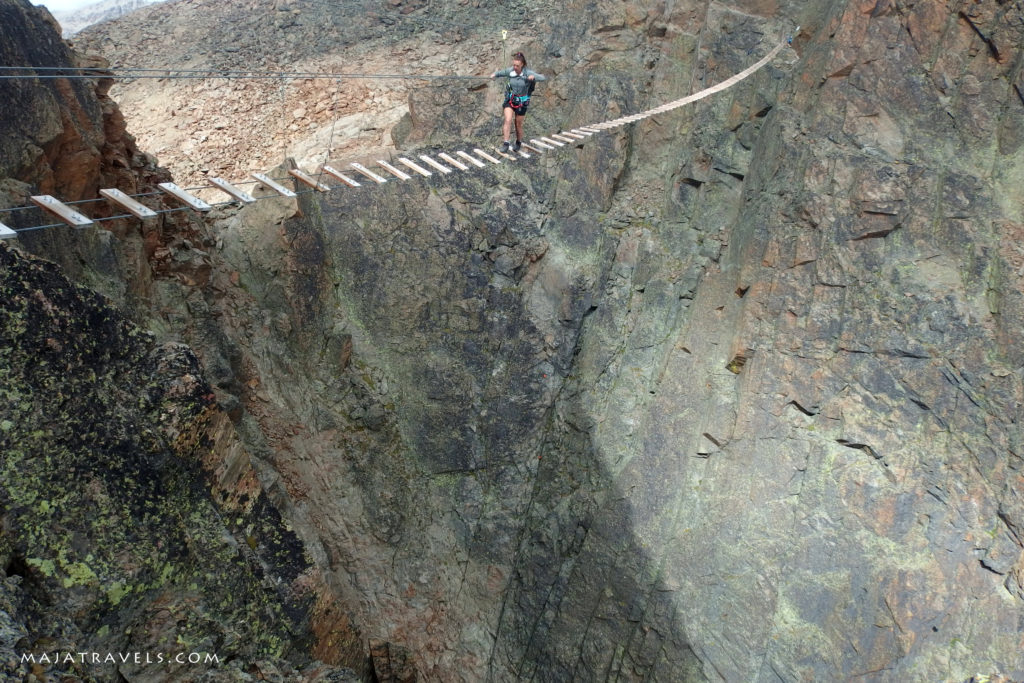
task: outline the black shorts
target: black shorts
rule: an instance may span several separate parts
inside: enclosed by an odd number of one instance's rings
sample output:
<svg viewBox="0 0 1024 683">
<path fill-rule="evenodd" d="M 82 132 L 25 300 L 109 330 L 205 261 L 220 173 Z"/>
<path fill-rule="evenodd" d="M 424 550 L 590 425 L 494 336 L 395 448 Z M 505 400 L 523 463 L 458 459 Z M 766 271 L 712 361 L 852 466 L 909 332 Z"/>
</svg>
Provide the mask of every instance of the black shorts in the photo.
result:
<svg viewBox="0 0 1024 683">
<path fill-rule="evenodd" d="M 512 107 L 511 98 L 506 98 L 503 104 L 503 109 L 508 108 L 512 108 L 516 116 L 525 116 L 529 105 L 528 101 L 521 104 L 519 108 Z"/>
</svg>

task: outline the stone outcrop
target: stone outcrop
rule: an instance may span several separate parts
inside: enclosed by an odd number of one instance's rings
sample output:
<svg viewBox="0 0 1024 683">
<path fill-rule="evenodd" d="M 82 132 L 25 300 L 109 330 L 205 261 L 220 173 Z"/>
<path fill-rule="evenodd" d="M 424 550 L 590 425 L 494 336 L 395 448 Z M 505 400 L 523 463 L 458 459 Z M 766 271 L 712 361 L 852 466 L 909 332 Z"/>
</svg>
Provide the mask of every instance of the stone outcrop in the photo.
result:
<svg viewBox="0 0 1024 683">
<path fill-rule="evenodd" d="M 230 414 L 269 501 L 294 531 L 324 588 L 311 651 L 319 661 L 346 661 L 336 643 L 350 635 L 381 676 L 399 680 L 966 680 L 990 675 L 1024 680 L 1021 461 L 1022 208 L 1024 10 L 1020 2 L 922 3 L 847 0 L 699 2 L 570 3 L 559 16 L 539 16 L 531 63 L 554 76 L 526 123 L 531 131 L 602 120 L 659 104 L 725 79 L 754 61 L 798 24 L 804 27 L 773 65 L 713 100 L 587 140 L 556 155 L 454 175 L 219 210 L 206 222 L 162 223 L 148 298 L 132 298 L 139 321 L 195 347 L 219 405 Z M 393 145 L 411 152 L 495 133 L 496 93 L 487 89 L 410 90 L 407 117 L 394 128 Z"/>
<path fill-rule="evenodd" d="M 269 501 L 229 420 L 218 408 L 195 355 L 183 344 L 161 344 L 126 320 L 99 295 L 69 283 L 53 264 L 24 257 L 0 244 L 0 346 L 2 478 L 0 497 L 4 534 L 0 537 L 3 623 L 0 657 L 5 677 L 28 672 L 93 680 L 194 680 L 196 667 L 215 672 L 207 680 L 237 680 L 240 675 L 272 670 L 299 675 L 287 657 L 309 664 L 317 611 L 322 609 L 323 581 L 300 540 Z M 302 675 L 309 680 L 326 680 L 323 665 Z"/>
</svg>

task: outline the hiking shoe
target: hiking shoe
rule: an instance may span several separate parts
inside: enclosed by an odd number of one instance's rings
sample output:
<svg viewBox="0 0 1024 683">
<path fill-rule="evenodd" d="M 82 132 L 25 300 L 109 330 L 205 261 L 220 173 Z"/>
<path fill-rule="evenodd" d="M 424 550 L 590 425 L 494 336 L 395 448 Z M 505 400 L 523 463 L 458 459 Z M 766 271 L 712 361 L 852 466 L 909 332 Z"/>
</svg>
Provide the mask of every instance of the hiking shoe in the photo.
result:
<svg viewBox="0 0 1024 683">
<path fill-rule="evenodd" d="M 504 141 L 502 145 L 501 150 L 503 152 L 508 152 L 510 148 L 510 145 L 509 141 Z"/>
<path fill-rule="evenodd" d="M 522 144 L 520 140 L 517 140 L 514 145 L 513 149 L 517 152 L 521 150 Z"/>
</svg>

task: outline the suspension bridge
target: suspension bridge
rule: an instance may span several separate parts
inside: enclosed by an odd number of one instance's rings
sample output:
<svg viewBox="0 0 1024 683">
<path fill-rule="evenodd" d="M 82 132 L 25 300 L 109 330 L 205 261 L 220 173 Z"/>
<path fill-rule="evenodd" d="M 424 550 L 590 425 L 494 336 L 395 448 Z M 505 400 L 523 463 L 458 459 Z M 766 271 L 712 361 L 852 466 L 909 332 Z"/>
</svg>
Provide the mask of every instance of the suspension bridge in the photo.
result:
<svg viewBox="0 0 1024 683">
<path fill-rule="evenodd" d="M 0 221 L 0 239 L 13 239 L 25 232 L 67 226 L 85 228 L 109 221 L 134 218 L 145 221 L 172 212 L 189 210 L 204 213 L 216 207 L 234 203 L 250 204 L 271 197 L 296 197 L 302 193 L 331 192 L 343 188 L 361 188 L 365 182 L 376 185 L 410 180 L 417 176 L 463 172 L 498 164 L 519 162 L 581 144 L 592 136 L 683 107 L 732 87 L 766 66 L 792 40 L 791 36 L 782 40 L 760 60 L 720 83 L 660 106 L 626 116 L 542 135 L 523 142 L 522 149 L 517 152 L 471 145 L 463 149 L 426 154 L 399 156 L 391 161 L 377 160 L 375 169 L 354 161 L 340 169 L 326 161 L 315 174 L 295 168 L 288 171 L 294 182 L 294 190 L 260 172 L 251 173 L 253 180 L 233 182 L 217 177 L 207 177 L 208 186 L 183 188 L 171 182 L 157 184 L 158 191 L 130 195 L 117 188 L 105 188 L 98 191 L 102 197 L 66 202 L 51 195 L 34 195 L 30 197 L 32 204 L 0 210 L 0 216 L 39 207 L 60 222 L 13 228 Z M 297 72 L 238 72 L 216 72 L 217 78 L 281 78 L 285 77 L 310 78 L 382 78 L 479 80 L 488 77 L 468 76 L 424 76 L 393 74 L 332 74 Z M 93 79 L 111 77 L 110 70 L 81 68 L 68 75 L 66 67 L 22 67 L 0 66 L 0 79 L 51 79 L 70 78 Z M 120 78 L 210 78 L 212 72 L 145 69 L 124 69 L 117 72 Z M 83 205 L 104 200 L 125 213 L 93 218 L 85 215 Z M 215 190 L 231 198 L 219 204 L 211 204 L 193 194 L 201 190 Z M 157 197 L 176 205 L 163 209 L 154 209 L 142 202 Z M 243 185 L 259 185 L 270 192 L 258 197 L 243 189 Z M 16 70 L 36 72 L 31 75 L 9 73 Z"/>
</svg>

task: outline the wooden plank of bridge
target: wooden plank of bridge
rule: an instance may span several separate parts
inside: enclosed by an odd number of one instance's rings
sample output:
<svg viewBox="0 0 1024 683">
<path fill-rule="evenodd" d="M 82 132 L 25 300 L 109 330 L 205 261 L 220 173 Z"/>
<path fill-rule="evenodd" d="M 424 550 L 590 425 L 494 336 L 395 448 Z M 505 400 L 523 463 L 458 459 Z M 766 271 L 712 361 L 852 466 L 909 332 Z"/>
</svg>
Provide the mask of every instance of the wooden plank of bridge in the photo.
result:
<svg viewBox="0 0 1024 683">
<path fill-rule="evenodd" d="M 414 162 L 406 158 L 399 158 L 398 161 L 419 174 L 427 177 L 432 176 L 431 172 L 425 169 Z"/>
<path fill-rule="evenodd" d="M 375 173 L 361 164 L 357 163 L 351 163 L 350 166 L 361 173 L 379 184 L 384 184 L 388 180 Z"/>
<path fill-rule="evenodd" d="M 155 211 L 144 205 L 122 191 L 116 188 L 106 188 L 99 191 L 101 195 L 113 203 L 120 206 L 139 219 L 144 219 L 156 217 L 158 215 Z"/>
<path fill-rule="evenodd" d="M 158 184 L 158 188 L 168 195 L 177 199 L 196 211 L 203 212 L 209 211 L 213 208 L 204 201 L 190 194 L 174 183 L 167 182 Z"/>
<path fill-rule="evenodd" d="M 219 189 L 235 199 L 246 204 L 255 202 L 256 200 L 253 196 L 218 177 L 207 177 L 208 181 Z"/>
<path fill-rule="evenodd" d="M 251 173 L 252 176 L 272 190 L 285 197 L 293 198 L 297 196 L 295 192 L 278 183 L 263 173 Z"/>
<path fill-rule="evenodd" d="M 550 136 L 540 137 L 540 140 L 547 144 L 552 146 L 552 148 L 565 146 L 565 143 L 553 139 L 552 140 Z"/>
<path fill-rule="evenodd" d="M 94 222 L 87 217 L 71 208 L 50 195 L 40 195 L 36 196 L 31 196 L 31 201 L 73 227 L 82 227 L 90 225 Z"/>
<path fill-rule="evenodd" d="M 326 173 L 339 180 L 351 187 L 361 187 L 361 184 L 343 173 L 328 165 L 324 165 L 322 168 L 323 172 Z"/>
<path fill-rule="evenodd" d="M 419 155 L 419 158 L 432 167 L 441 172 L 445 174 L 450 174 L 453 170 L 439 163 L 427 155 Z"/>
<path fill-rule="evenodd" d="M 456 152 L 456 155 L 462 158 L 467 160 L 476 166 L 482 168 L 486 166 L 484 163 L 472 156 L 465 152 L 460 150 Z"/>
<path fill-rule="evenodd" d="M 469 166 L 466 165 L 446 153 L 439 153 L 438 157 L 454 166 L 458 169 L 464 171 L 469 170 Z"/>
<path fill-rule="evenodd" d="M 319 191 L 330 191 L 331 187 L 321 181 L 298 169 L 289 169 L 288 173 L 310 187 Z"/>
<path fill-rule="evenodd" d="M 482 158 L 495 164 L 500 164 L 500 161 L 494 157 L 488 154 L 479 148 L 474 148 L 473 152 Z"/>
<path fill-rule="evenodd" d="M 0 222 L 0 239 L 11 239 L 17 237 L 17 232 Z"/>
<path fill-rule="evenodd" d="M 385 169 L 397 177 L 402 180 L 408 180 L 412 178 L 412 176 L 382 160 L 377 160 L 378 165 Z"/>
<path fill-rule="evenodd" d="M 539 153 L 540 153 L 540 150 L 552 150 L 556 148 L 541 141 L 533 138 L 530 142 L 531 146 L 529 148 Z"/>
</svg>

